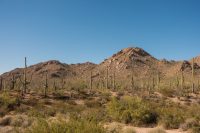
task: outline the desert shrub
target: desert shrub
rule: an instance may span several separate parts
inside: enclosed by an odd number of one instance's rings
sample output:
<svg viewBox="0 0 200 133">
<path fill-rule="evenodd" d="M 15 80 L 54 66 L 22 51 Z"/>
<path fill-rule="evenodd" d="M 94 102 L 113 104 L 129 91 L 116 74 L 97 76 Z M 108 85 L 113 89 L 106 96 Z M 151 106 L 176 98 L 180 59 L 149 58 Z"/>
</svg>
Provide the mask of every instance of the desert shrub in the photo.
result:
<svg viewBox="0 0 200 133">
<path fill-rule="evenodd" d="M 70 119 L 70 121 L 68 122 L 61 120 L 56 121 L 52 122 L 48 122 L 44 119 L 38 119 L 37 121 L 34 125 L 25 131 L 28 133 L 50 133 L 48 132 L 55 133 L 89 133 L 105 133 L 104 129 L 98 124 L 93 122 L 82 119 L 77 119 L 79 120 L 74 119 Z"/>
<path fill-rule="evenodd" d="M 29 127 L 32 123 L 34 119 L 31 118 L 25 115 L 16 115 L 12 116 L 12 118 L 10 124 L 11 126 L 16 127 L 21 127 L 25 128 Z"/>
<path fill-rule="evenodd" d="M 86 106 L 90 108 L 94 108 L 101 107 L 101 105 L 98 101 L 94 100 L 86 100 L 85 103 Z"/>
<path fill-rule="evenodd" d="M 132 97 L 126 96 L 119 100 L 118 100 L 115 98 L 114 97 L 108 105 L 107 104 L 107 109 L 108 113 L 113 119 L 127 123 L 133 123 L 137 125 L 141 125 L 156 124 L 157 122 L 158 115 L 156 114 L 158 113 L 153 110 L 152 110 L 148 103 L 147 103 L 140 98 L 136 97 Z"/>
<path fill-rule="evenodd" d="M 11 116 L 6 116 L 0 119 L 0 126 L 9 126 L 11 122 L 12 118 Z"/>
<path fill-rule="evenodd" d="M 192 127 L 192 133 L 200 133 L 200 125 L 196 125 Z"/>
<path fill-rule="evenodd" d="M 167 108 L 163 108 L 160 113 L 160 124 L 162 124 L 165 128 L 170 129 L 178 129 L 180 125 L 184 122 L 184 115 L 183 110 L 182 110 L 177 107 L 169 107 Z"/>
<path fill-rule="evenodd" d="M 127 110 L 126 110 L 122 113 L 121 120 L 126 124 L 133 122 L 132 121 L 131 111 Z"/>
<path fill-rule="evenodd" d="M 8 95 L 8 93 L 4 93 L 0 95 L 0 108 L 3 110 L 0 110 L 0 114 L 3 115 L 5 115 L 6 112 L 14 110 L 16 107 L 20 106 L 20 99 L 18 98 L 13 98 Z"/>
<path fill-rule="evenodd" d="M 192 128 L 196 126 L 198 126 L 199 122 L 195 119 L 193 118 L 189 118 L 191 119 L 187 119 L 184 124 L 183 124 L 180 126 L 183 131 L 187 131 L 187 130 Z"/>
<path fill-rule="evenodd" d="M 55 115 L 57 111 L 57 109 L 56 108 L 46 107 L 42 105 L 39 105 L 34 108 L 29 109 L 27 112 L 28 116 L 33 117 L 40 117 L 44 118 L 52 116 L 52 117 L 55 116 Z"/>
<path fill-rule="evenodd" d="M 194 118 L 189 118 L 191 119 L 187 119 L 184 124 L 181 125 L 181 129 L 184 131 L 191 130 L 192 132 L 193 133 L 199 133 L 200 131 L 200 125 L 199 120 L 198 120 Z"/>
<path fill-rule="evenodd" d="M 107 119 L 106 113 L 104 109 L 99 108 L 95 109 L 97 108 L 90 108 L 92 109 L 88 109 L 82 112 L 81 115 L 82 118 L 89 121 L 94 121 L 96 123 L 103 122 L 101 121 L 106 121 Z"/>
</svg>

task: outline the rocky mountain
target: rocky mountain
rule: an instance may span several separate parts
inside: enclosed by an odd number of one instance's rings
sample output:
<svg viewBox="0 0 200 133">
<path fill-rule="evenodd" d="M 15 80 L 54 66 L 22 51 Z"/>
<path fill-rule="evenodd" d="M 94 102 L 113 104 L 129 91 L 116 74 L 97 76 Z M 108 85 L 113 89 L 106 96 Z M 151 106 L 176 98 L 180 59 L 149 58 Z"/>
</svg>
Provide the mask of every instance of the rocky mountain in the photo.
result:
<svg viewBox="0 0 200 133">
<path fill-rule="evenodd" d="M 194 62 L 198 65 L 200 66 L 200 56 L 198 56 L 194 58 Z"/>
<path fill-rule="evenodd" d="M 30 66 L 27 69 L 27 77 L 31 78 L 35 83 L 40 82 L 47 70 L 49 79 L 65 79 L 69 80 L 78 79 L 82 79 L 86 80 L 90 78 L 91 71 L 93 72 L 93 76 L 94 80 L 99 78 L 105 79 L 106 72 L 108 72 L 108 76 L 112 78 L 115 73 L 116 79 L 121 80 L 121 79 L 125 80 L 129 78 L 132 73 L 135 78 L 148 78 L 153 75 L 155 76 L 156 72 L 161 74 L 162 78 L 167 78 L 174 77 L 179 72 L 183 70 L 186 74 L 190 75 L 192 66 L 190 61 L 170 61 L 163 59 L 161 60 L 157 59 L 141 48 L 133 47 L 123 49 L 99 64 L 90 63 L 90 62 L 75 64 L 68 64 L 62 63 L 58 61 L 53 60 L 45 62 L 41 62 L 41 63 Z M 20 77 L 23 73 L 23 68 L 18 68 L 12 71 L 2 74 L 1 77 L 9 82 L 15 74 L 15 77 Z M 195 58 L 195 72 L 200 74 L 200 56 Z"/>
</svg>

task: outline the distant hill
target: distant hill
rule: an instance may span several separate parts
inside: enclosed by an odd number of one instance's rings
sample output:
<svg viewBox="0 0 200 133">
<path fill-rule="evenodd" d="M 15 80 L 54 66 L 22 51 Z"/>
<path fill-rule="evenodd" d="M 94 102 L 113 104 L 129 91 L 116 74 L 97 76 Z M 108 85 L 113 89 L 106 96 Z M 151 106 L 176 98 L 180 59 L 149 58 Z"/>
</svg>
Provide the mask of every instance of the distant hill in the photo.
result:
<svg viewBox="0 0 200 133">
<path fill-rule="evenodd" d="M 27 70 L 27 77 L 30 79 L 32 76 L 32 83 L 37 84 L 41 84 L 42 81 L 47 70 L 49 80 L 51 80 L 51 83 L 56 80 L 61 80 L 63 79 L 67 81 L 80 80 L 87 82 L 89 80 L 92 70 L 92 76 L 94 81 L 100 81 L 105 80 L 106 76 L 106 72 L 108 72 L 109 80 L 111 82 L 114 73 L 117 81 L 126 84 L 125 80 L 129 82 L 130 81 L 130 77 L 133 73 L 135 79 L 147 79 L 154 76 L 154 78 L 158 72 L 162 79 L 172 78 L 176 76 L 182 69 L 186 75 L 191 75 L 191 61 L 169 61 L 164 59 L 162 60 L 157 59 L 141 48 L 133 47 L 123 49 L 99 64 L 90 63 L 90 62 L 75 64 L 68 64 L 62 63 L 58 61 L 53 60 L 36 64 L 28 67 Z M 0 76 L 8 83 L 11 82 L 12 76 L 19 77 L 23 74 L 23 68 L 15 68 L 17 69 L 5 73 Z M 195 60 L 195 72 L 197 76 L 200 71 L 200 56 L 194 58 Z"/>
</svg>

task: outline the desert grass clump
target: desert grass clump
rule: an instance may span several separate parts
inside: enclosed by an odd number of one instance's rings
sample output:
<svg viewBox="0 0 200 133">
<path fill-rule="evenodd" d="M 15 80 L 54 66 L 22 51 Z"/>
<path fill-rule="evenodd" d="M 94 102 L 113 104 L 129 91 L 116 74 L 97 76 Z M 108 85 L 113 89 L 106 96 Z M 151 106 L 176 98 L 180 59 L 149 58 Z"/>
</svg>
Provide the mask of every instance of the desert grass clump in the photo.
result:
<svg viewBox="0 0 200 133">
<path fill-rule="evenodd" d="M 160 128 L 156 128 L 154 129 L 153 129 L 147 133 L 167 133 L 164 129 Z"/>
<path fill-rule="evenodd" d="M 81 118 L 77 119 L 70 119 L 68 122 L 60 119 L 60 120 L 53 121 L 49 122 L 47 120 L 43 119 L 38 119 L 36 123 L 28 129 L 25 131 L 28 133 L 62 133 L 105 133 L 105 131 L 102 126 L 97 123 L 83 119 L 79 119 Z"/>
</svg>

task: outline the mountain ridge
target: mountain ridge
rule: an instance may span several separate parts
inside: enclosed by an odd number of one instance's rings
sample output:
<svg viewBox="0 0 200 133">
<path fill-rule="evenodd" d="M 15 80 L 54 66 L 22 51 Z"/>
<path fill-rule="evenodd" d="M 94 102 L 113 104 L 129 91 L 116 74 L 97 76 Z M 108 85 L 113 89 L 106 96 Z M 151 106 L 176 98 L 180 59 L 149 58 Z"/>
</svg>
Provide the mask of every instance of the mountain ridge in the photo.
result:
<svg viewBox="0 0 200 133">
<path fill-rule="evenodd" d="M 109 71 L 109 75 L 112 79 L 113 72 L 119 80 L 124 79 L 128 79 L 133 71 L 136 78 L 146 78 L 151 76 L 158 72 L 165 78 L 172 77 L 182 70 L 188 75 L 191 71 L 191 64 L 192 66 L 191 60 L 187 61 L 171 61 L 164 59 L 161 60 L 157 59 L 147 52 L 141 48 L 135 47 L 130 47 L 123 49 L 106 59 L 101 63 L 97 64 L 90 62 L 81 63 L 73 64 L 69 64 L 63 63 L 57 60 L 51 60 L 32 65 L 27 68 L 28 77 L 33 76 L 33 80 L 39 82 L 39 79 L 43 77 L 46 71 L 48 71 L 49 79 L 64 79 L 68 80 L 75 79 L 88 79 L 91 72 L 91 70 L 97 79 L 101 77 L 105 79 L 106 71 L 107 70 Z M 13 75 L 19 75 L 15 77 L 20 77 L 23 73 L 23 68 L 18 68 L 2 74 L 1 77 L 8 81 L 12 79 Z M 195 60 L 195 71 L 200 74 L 200 56 L 198 56 L 194 58 Z"/>
</svg>

